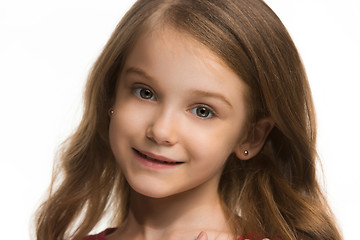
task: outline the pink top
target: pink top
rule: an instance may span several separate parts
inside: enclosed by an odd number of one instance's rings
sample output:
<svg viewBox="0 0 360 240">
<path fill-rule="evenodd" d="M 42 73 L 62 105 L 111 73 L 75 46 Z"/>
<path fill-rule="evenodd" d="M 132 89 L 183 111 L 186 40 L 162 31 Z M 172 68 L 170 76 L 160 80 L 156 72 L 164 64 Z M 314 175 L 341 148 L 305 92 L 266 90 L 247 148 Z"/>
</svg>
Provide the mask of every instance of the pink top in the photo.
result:
<svg viewBox="0 0 360 240">
<path fill-rule="evenodd" d="M 107 235 L 115 231 L 117 229 L 115 228 L 110 228 L 98 234 L 94 235 L 90 235 L 84 238 L 83 240 L 106 240 L 106 235 Z M 245 238 L 241 237 L 236 240 L 245 240 L 243 239 Z"/>
</svg>

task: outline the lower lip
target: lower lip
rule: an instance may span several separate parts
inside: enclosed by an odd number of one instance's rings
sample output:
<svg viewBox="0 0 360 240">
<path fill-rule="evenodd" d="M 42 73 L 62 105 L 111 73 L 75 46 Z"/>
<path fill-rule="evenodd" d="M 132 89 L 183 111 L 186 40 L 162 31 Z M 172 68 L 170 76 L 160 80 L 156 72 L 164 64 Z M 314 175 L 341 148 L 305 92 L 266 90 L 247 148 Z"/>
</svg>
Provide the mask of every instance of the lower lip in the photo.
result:
<svg viewBox="0 0 360 240">
<path fill-rule="evenodd" d="M 141 164 L 147 167 L 154 169 L 172 169 L 180 166 L 183 163 L 170 164 L 164 163 L 159 161 L 153 160 L 146 158 L 145 158 L 140 155 L 134 150 L 133 150 L 135 157 Z"/>
</svg>

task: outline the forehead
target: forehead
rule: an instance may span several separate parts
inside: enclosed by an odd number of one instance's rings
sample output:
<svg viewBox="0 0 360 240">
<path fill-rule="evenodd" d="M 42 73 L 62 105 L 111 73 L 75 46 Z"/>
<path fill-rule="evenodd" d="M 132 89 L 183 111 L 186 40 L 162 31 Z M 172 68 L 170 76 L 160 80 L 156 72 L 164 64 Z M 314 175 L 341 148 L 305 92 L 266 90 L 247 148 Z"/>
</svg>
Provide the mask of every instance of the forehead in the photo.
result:
<svg viewBox="0 0 360 240">
<path fill-rule="evenodd" d="M 131 64 L 141 65 L 142 64 L 148 65 L 153 70 L 166 70 L 165 67 L 170 67 L 174 61 L 179 65 L 177 67 L 182 69 L 195 77 L 195 75 L 200 74 L 204 75 L 205 77 L 211 75 L 217 75 L 219 81 L 226 79 L 226 75 L 231 75 L 231 78 L 235 78 L 240 82 L 241 88 L 243 88 L 244 83 L 241 79 L 225 62 L 206 46 L 184 31 L 180 31 L 168 26 L 157 26 L 140 34 L 133 48 L 130 52 L 125 62 L 125 66 Z M 167 62 L 168 60 L 172 60 L 172 62 Z M 144 63 L 148 60 L 147 64 Z"/>
<path fill-rule="evenodd" d="M 126 73 L 134 73 L 128 69 L 136 69 L 145 74 L 138 74 L 135 78 L 141 78 L 145 76 L 150 79 L 162 88 L 170 91 L 174 90 L 185 93 L 192 92 L 209 92 L 226 96 L 234 106 L 244 109 L 247 104 L 247 86 L 244 81 L 213 52 L 188 34 L 169 28 L 157 28 L 145 32 L 137 39 L 125 62 L 121 76 L 124 77 Z"/>
</svg>

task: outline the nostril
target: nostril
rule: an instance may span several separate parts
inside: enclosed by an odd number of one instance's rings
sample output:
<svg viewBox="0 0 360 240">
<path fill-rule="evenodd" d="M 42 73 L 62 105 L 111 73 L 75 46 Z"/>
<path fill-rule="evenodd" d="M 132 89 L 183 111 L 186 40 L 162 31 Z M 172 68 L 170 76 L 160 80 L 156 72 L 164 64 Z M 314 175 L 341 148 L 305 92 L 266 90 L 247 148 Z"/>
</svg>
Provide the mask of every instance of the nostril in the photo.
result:
<svg viewBox="0 0 360 240">
<path fill-rule="evenodd" d="M 160 108 L 159 107 L 159 111 L 153 117 L 149 119 L 148 125 L 146 131 L 146 137 L 153 142 L 158 143 L 156 144 L 172 145 L 176 143 L 178 138 L 177 134 L 178 134 L 177 126 L 176 113 L 174 112 L 174 108 L 168 107 Z"/>
<path fill-rule="evenodd" d="M 176 137 L 175 132 L 171 129 L 159 126 L 154 125 L 154 126 L 148 128 L 146 132 L 146 136 L 149 140 L 158 144 L 172 145 L 176 143 Z"/>
<path fill-rule="evenodd" d="M 146 134 L 147 139 L 149 139 L 151 141 L 156 142 L 154 138 L 148 134 Z"/>
<path fill-rule="evenodd" d="M 173 144 L 173 141 L 169 140 L 166 138 L 155 137 L 151 135 L 146 135 L 147 139 L 148 139 L 153 142 L 158 144 L 162 144 L 171 145 Z"/>
</svg>

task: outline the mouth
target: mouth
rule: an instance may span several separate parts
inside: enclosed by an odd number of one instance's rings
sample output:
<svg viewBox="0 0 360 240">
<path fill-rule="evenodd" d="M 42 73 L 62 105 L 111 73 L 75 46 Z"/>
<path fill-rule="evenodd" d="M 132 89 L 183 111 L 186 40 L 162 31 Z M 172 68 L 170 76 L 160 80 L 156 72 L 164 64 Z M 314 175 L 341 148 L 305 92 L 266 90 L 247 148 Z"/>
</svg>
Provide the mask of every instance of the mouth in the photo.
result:
<svg viewBox="0 0 360 240">
<path fill-rule="evenodd" d="M 159 156 L 149 153 L 141 152 L 133 148 L 133 150 L 135 154 L 145 165 L 153 167 L 159 166 L 157 167 L 166 166 L 176 166 L 184 163 L 185 162 L 180 162 L 165 158 L 166 157 Z"/>
</svg>

